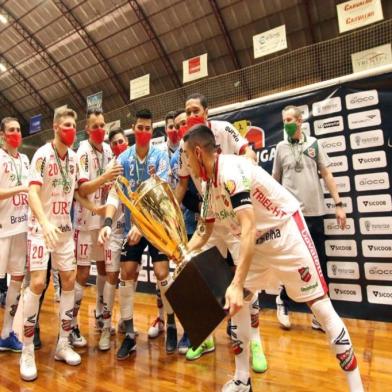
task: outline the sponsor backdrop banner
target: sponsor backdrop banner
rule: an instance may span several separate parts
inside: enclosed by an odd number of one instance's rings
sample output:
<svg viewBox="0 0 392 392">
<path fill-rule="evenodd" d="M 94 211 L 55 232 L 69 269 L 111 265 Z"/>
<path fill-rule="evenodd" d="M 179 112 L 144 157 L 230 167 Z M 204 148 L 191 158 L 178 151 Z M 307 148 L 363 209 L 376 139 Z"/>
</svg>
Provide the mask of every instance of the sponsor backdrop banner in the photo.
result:
<svg viewBox="0 0 392 392">
<path fill-rule="evenodd" d="M 378 77 L 349 82 L 331 87 L 219 115 L 215 118 L 232 122 L 256 149 L 259 164 L 269 172 L 271 172 L 277 144 L 283 137 L 281 110 L 288 105 L 300 106 L 304 117 L 303 131 L 318 138 L 332 160 L 332 170 L 348 217 L 345 232 L 338 229 L 334 215 L 335 207 L 332 199 L 324 185 L 326 215 L 324 220 L 326 263 L 322 269 L 326 272 L 330 295 L 338 312 L 345 316 L 366 319 L 392 321 L 392 203 L 391 199 L 392 105 L 392 74 L 387 74 Z M 272 302 L 267 298 L 267 303 Z M 293 309 L 299 308 L 293 305 Z"/>
</svg>

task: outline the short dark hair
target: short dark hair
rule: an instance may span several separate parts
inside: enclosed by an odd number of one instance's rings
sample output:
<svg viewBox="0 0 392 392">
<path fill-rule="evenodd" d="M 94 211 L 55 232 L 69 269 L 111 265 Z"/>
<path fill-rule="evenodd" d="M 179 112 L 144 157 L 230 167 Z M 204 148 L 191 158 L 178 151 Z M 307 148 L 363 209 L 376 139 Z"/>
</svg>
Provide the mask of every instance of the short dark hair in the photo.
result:
<svg viewBox="0 0 392 392">
<path fill-rule="evenodd" d="M 202 94 L 198 93 L 194 93 L 192 94 L 191 94 L 187 97 L 186 102 L 192 99 L 198 99 L 205 110 L 208 106 L 208 103 L 207 98 Z"/>
<path fill-rule="evenodd" d="M 0 131 L 5 131 L 5 128 L 7 124 L 8 123 L 12 121 L 15 121 L 19 123 L 18 119 L 14 117 L 5 117 L 1 120 Z"/>
<path fill-rule="evenodd" d="M 165 119 L 165 125 L 167 125 L 168 121 L 168 120 L 172 119 L 170 120 L 174 120 L 175 116 L 175 111 L 170 111 L 166 114 Z"/>
<path fill-rule="evenodd" d="M 180 114 L 185 113 L 185 109 L 183 108 L 179 108 L 181 109 L 177 109 L 174 113 L 174 119 L 180 115 Z"/>
<path fill-rule="evenodd" d="M 139 118 L 142 119 L 151 119 L 152 121 L 152 112 L 148 109 L 141 109 L 136 112 L 135 117 L 136 118 L 135 123 Z"/>
<path fill-rule="evenodd" d="M 125 138 L 126 137 L 124 131 L 121 129 L 118 128 L 110 131 L 108 137 L 110 143 L 114 137 L 115 136 L 118 134 L 122 134 Z"/>
<path fill-rule="evenodd" d="M 206 126 L 202 124 L 198 124 L 191 127 L 185 135 L 183 140 L 190 145 L 192 149 L 198 145 L 209 152 L 214 152 L 216 148 L 216 143 L 214 135 L 211 130 L 211 129 Z"/>
<path fill-rule="evenodd" d="M 102 109 L 88 109 L 87 112 L 86 116 L 86 120 L 87 120 L 93 115 L 97 116 L 99 115 L 103 115 L 103 113 Z"/>
</svg>

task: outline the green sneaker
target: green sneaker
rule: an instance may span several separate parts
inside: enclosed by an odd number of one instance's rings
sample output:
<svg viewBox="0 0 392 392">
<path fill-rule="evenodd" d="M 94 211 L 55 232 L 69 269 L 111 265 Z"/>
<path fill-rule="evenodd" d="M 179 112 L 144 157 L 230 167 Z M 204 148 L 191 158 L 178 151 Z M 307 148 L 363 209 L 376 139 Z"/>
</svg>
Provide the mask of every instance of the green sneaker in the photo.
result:
<svg viewBox="0 0 392 392">
<path fill-rule="evenodd" d="M 252 364 L 252 368 L 254 372 L 261 373 L 265 372 L 267 369 L 267 362 L 261 344 L 258 342 L 251 342 L 251 348 Z"/>
<path fill-rule="evenodd" d="M 186 359 L 191 361 L 199 358 L 204 354 L 211 352 L 215 350 L 214 340 L 213 338 L 209 338 L 204 341 L 199 347 L 194 350 L 190 347 L 186 353 Z"/>
</svg>

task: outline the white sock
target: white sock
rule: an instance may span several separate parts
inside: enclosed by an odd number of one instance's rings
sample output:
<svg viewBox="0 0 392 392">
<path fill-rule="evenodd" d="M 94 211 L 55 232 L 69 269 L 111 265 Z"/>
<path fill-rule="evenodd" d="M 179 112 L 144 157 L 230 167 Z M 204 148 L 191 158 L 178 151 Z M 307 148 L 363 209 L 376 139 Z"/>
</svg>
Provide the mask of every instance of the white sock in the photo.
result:
<svg viewBox="0 0 392 392">
<path fill-rule="evenodd" d="M 74 306 L 75 294 L 75 290 L 68 291 L 62 290 L 60 297 L 59 311 L 60 315 L 60 338 L 68 338 L 69 335 L 72 329 L 72 325 Z"/>
<path fill-rule="evenodd" d="M 19 296 L 22 283 L 21 281 L 15 281 L 11 279 L 8 289 L 6 299 L 5 310 L 4 315 L 3 326 L 1 334 L 1 338 L 3 339 L 7 338 L 12 330 L 13 319 L 15 315 L 18 304 Z"/>
<path fill-rule="evenodd" d="M 33 344 L 34 332 L 34 328 L 36 323 L 39 306 L 39 301 L 42 294 L 35 294 L 28 288 L 24 291 L 23 302 L 23 315 L 24 331 L 23 342 L 25 346 Z"/>
<path fill-rule="evenodd" d="M 251 330 L 251 341 L 253 342 L 257 342 L 261 344 L 261 340 L 259 328 L 259 306 L 258 291 L 252 298 L 249 304 L 250 308 Z"/>
<path fill-rule="evenodd" d="M 349 390 L 352 392 L 360 392 L 364 391 L 359 370 L 349 334 L 343 322 L 336 312 L 329 298 L 325 298 L 314 303 L 311 307 L 312 312 L 325 331 L 329 341 L 329 343 L 335 354 L 338 361 L 346 376 L 349 386 Z"/>
<path fill-rule="evenodd" d="M 134 292 L 134 285 L 133 280 L 129 280 L 125 281 L 121 280 L 119 288 L 119 298 L 121 318 L 123 320 L 128 320 L 133 319 Z"/>
<path fill-rule="evenodd" d="M 250 376 L 249 369 L 249 365 L 250 351 L 249 347 L 251 334 L 251 330 L 249 321 L 250 319 L 250 311 L 249 306 L 246 302 L 241 310 L 231 319 L 231 340 L 233 351 L 235 355 L 235 374 L 234 379 L 239 380 L 246 385 Z"/>
<path fill-rule="evenodd" d="M 97 317 L 103 314 L 103 296 L 104 288 L 106 280 L 106 275 L 100 275 L 98 274 L 96 278 L 96 317 Z"/>
<path fill-rule="evenodd" d="M 103 310 L 104 328 L 110 328 L 111 326 L 111 322 L 112 310 L 114 301 L 116 285 L 113 285 L 106 281 L 104 286 L 103 297 L 103 306 L 104 306 Z"/>
<path fill-rule="evenodd" d="M 167 299 L 165 294 L 168 289 L 172 283 L 174 281 L 173 280 L 170 274 L 163 280 L 157 282 L 161 295 L 164 311 L 169 315 L 173 314 L 173 310 L 168 300 Z"/>
<path fill-rule="evenodd" d="M 74 291 L 75 295 L 74 302 L 74 308 L 73 315 L 72 326 L 75 327 L 78 325 L 78 315 L 80 308 L 83 296 L 84 287 L 81 285 L 76 281 L 75 282 Z"/>
<path fill-rule="evenodd" d="M 164 308 L 162 300 L 161 292 L 159 286 L 157 282 L 156 287 L 156 296 L 158 312 L 158 316 L 161 320 L 165 321 Z"/>
</svg>

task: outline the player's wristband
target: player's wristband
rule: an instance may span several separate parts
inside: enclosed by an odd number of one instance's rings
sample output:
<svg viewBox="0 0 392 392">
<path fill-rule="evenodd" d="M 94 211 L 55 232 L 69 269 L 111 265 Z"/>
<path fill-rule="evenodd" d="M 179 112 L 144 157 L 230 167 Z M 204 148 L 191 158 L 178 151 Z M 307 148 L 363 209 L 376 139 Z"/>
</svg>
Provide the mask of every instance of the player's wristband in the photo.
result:
<svg viewBox="0 0 392 392">
<path fill-rule="evenodd" d="M 334 205 L 337 207 L 343 207 L 343 202 L 341 201 L 337 203 Z"/>
<path fill-rule="evenodd" d="M 104 227 L 111 227 L 113 222 L 112 218 L 108 217 L 106 217 L 104 221 Z"/>
</svg>

